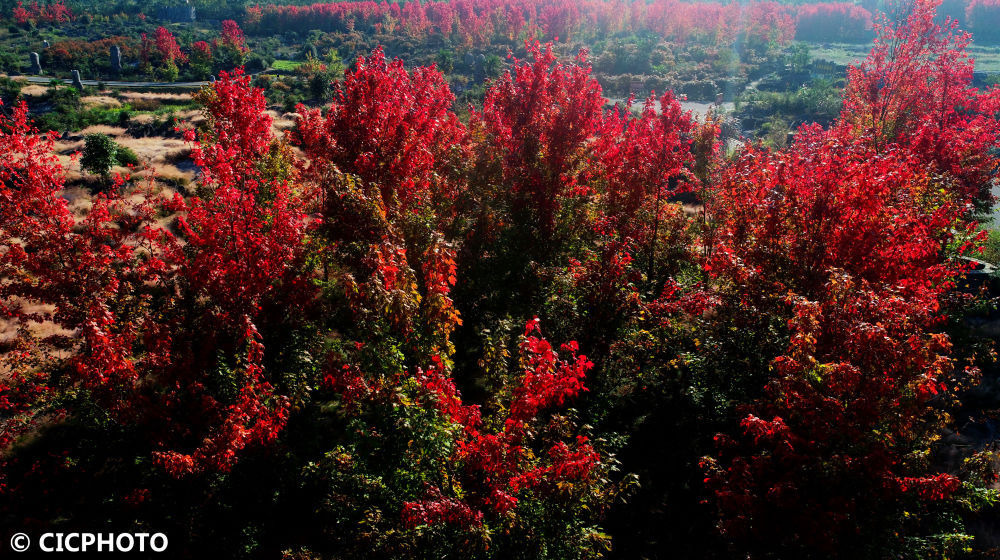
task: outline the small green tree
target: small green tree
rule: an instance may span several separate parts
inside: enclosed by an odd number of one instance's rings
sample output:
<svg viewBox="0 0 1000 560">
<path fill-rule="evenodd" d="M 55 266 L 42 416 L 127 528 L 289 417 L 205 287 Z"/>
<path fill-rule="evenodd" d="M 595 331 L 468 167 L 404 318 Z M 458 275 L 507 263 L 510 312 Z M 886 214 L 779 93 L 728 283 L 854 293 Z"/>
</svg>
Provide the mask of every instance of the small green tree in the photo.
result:
<svg viewBox="0 0 1000 560">
<path fill-rule="evenodd" d="M 483 68 L 484 74 L 487 79 L 496 79 L 502 75 L 504 68 L 504 61 L 498 56 L 494 54 L 490 54 L 486 58 L 483 64 Z"/>
<path fill-rule="evenodd" d="M 117 152 L 118 146 L 109 136 L 99 133 L 85 135 L 85 146 L 81 160 L 81 167 L 91 173 L 107 177 L 111 169 L 117 162 Z"/>
<path fill-rule="evenodd" d="M 2 100 L 4 104 L 9 106 L 15 104 L 15 102 L 20 96 L 22 88 L 22 83 L 18 81 L 5 77 L 0 77 L 0 100 Z"/>
<path fill-rule="evenodd" d="M 7 72 L 7 73 L 20 71 L 22 67 L 22 63 L 19 57 L 18 57 L 12 52 L 0 52 L 0 71 Z"/>
<path fill-rule="evenodd" d="M 802 72 L 807 69 L 811 60 L 809 45 L 804 42 L 799 42 L 790 46 L 788 50 L 787 61 L 793 72 Z"/>
<path fill-rule="evenodd" d="M 157 77 L 164 82 L 176 82 L 179 76 L 179 71 L 178 67 L 174 61 L 168 59 L 157 71 Z"/>
<path fill-rule="evenodd" d="M 446 75 L 451 73 L 454 69 L 455 55 L 451 50 L 443 48 L 439 50 L 435 60 L 437 66 L 439 70 Z"/>
<path fill-rule="evenodd" d="M 337 49 L 334 48 L 329 49 L 324 57 L 324 62 L 327 67 L 327 73 L 331 80 L 340 80 L 344 78 L 346 67 Z"/>
</svg>

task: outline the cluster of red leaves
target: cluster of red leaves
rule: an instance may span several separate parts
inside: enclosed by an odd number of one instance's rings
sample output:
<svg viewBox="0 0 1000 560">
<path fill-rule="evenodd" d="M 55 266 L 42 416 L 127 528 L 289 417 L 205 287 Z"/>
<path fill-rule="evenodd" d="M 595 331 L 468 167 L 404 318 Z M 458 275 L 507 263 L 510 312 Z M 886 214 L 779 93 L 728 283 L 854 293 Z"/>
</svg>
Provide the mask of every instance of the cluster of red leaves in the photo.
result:
<svg viewBox="0 0 1000 560">
<path fill-rule="evenodd" d="M 271 176 L 266 161 L 275 145 L 271 130 L 272 118 L 264 112 L 266 101 L 261 90 L 249 85 L 250 78 L 238 70 L 233 74 L 221 73 L 219 82 L 201 98 L 213 130 L 206 143 L 197 143 L 193 129 L 185 132 L 185 139 L 196 144 L 191 154 L 202 170 L 202 183 L 211 190 L 211 198 L 193 200 L 179 223 L 189 247 L 196 249 L 185 270 L 188 281 L 217 303 L 220 323 L 231 322 L 243 316 L 256 317 L 264 303 L 275 300 L 274 286 L 299 289 L 303 298 L 308 296 L 308 280 L 294 275 L 291 264 L 302 258 L 306 219 L 288 181 Z"/>
<path fill-rule="evenodd" d="M 915 446 L 932 438 L 940 424 L 928 402 L 949 390 L 948 384 L 957 372 L 946 336 L 927 332 L 921 320 L 929 314 L 922 304 L 900 295 L 893 296 L 844 274 L 831 273 L 824 293 L 812 300 L 799 296 L 789 298 L 791 342 L 785 354 L 772 360 L 773 376 L 766 388 L 767 398 L 749 412 L 741 423 L 743 438 L 716 437 L 728 461 L 707 460 L 708 483 L 723 514 L 722 529 L 732 537 L 760 542 L 797 540 L 812 549 L 832 550 L 840 537 L 857 531 L 857 521 L 876 503 L 895 503 L 905 497 L 927 500 L 948 498 L 961 484 L 956 477 L 943 474 L 922 474 L 905 460 Z M 784 518 L 781 524 L 769 520 Z"/>
<path fill-rule="evenodd" d="M 215 42 L 216 48 L 220 47 L 234 50 L 239 53 L 246 53 L 250 51 L 246 44 L 243 32 L 237 23 L 232 20 L 222 20 L 221 36 Z"/>
<path fill-rule="evenodd" d="M 276 395 L 261 366 L 264 350 L 254 322 L 281 321 L 280 315 L 302 309 L 311 294 L 309 281 L 294 272 L 304 257 L 305 218 L 287 180 L 271 175 L 267 159 L 272 153 L 271 119 L 264 111 L 266 102 L 261 91 L 250 86 L 249 78 L 238 71 L 232 75 L 222 73 L 215 86 L 201 95 L 213 132 L 199 143 L 191 130 L 185 137 L 194 144 L 193 156 L 203 173 L 203 184 L 212 191 L 208 198 L 195 198 L 186 206 L 187 214 L 179 219 L 179 228 L 184 232 L 186 259 L 176 273 L 190 295 L 213 303 L 201 312 L 202 325 L 221 334 L 239 324 L 243 329 L 231 338 L 245 347 L 241 360 L 243 381 L 234 403 L 217 405 L 215 433 L 192 453 L 163 452 L 157 456 L 171 472 L 180 473 L 208 468 L 227 470 L 235 461 L 237 451 L 252 443 L 265 443 L 277 437 L 287 417 L 287 398 Z M 281 307 L 271 316 L 265 306 Z"/>
<path fill-rule="evenodd" d="M 259 335 L 250 320 L 244 316 L 245 331 L 243 340 L 247 347 L 243 374 L 245 378 L 234 401 L 228 404 L 215 402 L 202 396 L 199 413 L 212 413 L 213 419 L 211 431 L 192 453 L 173 450 L 153 452 L 154 463 L 163 467 L 166 472 L 177 478 L 200 472 L 227 472 L 238 462 L 240 452 L 249 446 L 261 446 L 273 441 L 285 426 L 288 415 L 288 404 L 286 398 L 275 395 L 272 386 L 265 378 L 262 362 L 264 348 Z"/>
<path fill-rule="evenodd" d="M 262 18 L 263 10 L 259 4 L 254 4 L 256 5 L 246 7 L 244 17 L 243 19 L 246 25 L 253 26 L 259 24 Z"/>
<path fill-rule="evenodd" d="M 452 170 L 465 157 L 468 148 L 465 128 L 449 108 L 453 98 L 441 73 L 431 67 L 407 71 L 400 60 L 387 61 L 381 49 L 376 49 L 369 57 L 362 57 L 338 86 L 334 101 L 327 113 L 304 109 L 292 138 L 308 156 L 299 167 L 306 184 L 315 186 L 325 237 L 337 244 L 364 245 L 364 257 L 350 259 L 357 270 L 341 279 L 349 287 L 346 295 L 357 318 L 371 316 L 374 310 L 383 309 L 389 322 L 409 341 L 422 346 L 422 361 L 450 352 L 449 335 L 461 322 L 448 294 L 456 281 L 455 249 L 439 231 L 428 232 L 418 244 L 406 235 L 405 226 L 419 213 L 438 227 L 449 220 L 459 185 L 453 178 Z"/>
<path fill-rule="evenodd" d="M 55 2 L 39 6 L 38 2 L 33 2 L 25 8 L 23 2 L 18 2 L 12 13 L 15 22 L 22 25 L 41 22 L 50 23 L 62 23 L 70 21 L 74 19 L 74 15 L 71 9 L 61 0 Z"/>
<path fill-rule="evenodd" d="M 450 296 L 458 274 L 455 249 L 439 231 L 417 244 L 406 234 L 411 214 L 433 212 L 430 224 L 445 225 L 459 192 L 451 172 L 468 152 L 468 133 L 449 109 L 453 99 L 441 74 L 433 68 L 404 69 L 401 60 L 387 61 L 379 48 L 346 75 L 328 112 L 304 111 L 294 138 L 308 155 L 308 164 L 301 169 L 307 181 L 325 190 L 322 231 L 335 245 L 362 244 L 368 256 L 357 261 L 354 273 L 342 277 L 350 307 L 361 324 L 384 322 L 416 351 L 415 357 L 435 365 L 416 374 L 424 400 L 454 425 L 456 474 L 450 484 L 462 486 L 461 499 L 432 484 L 423 500 L 405 503 L 401 518 L 407 526 L 447 523 L 467 528 L 479 526 L 486 516 L 506 512 L 517 506 L 519 493 L 531 489 L 542 491 L 562 481 L 585 480 L 598 461 L 597 454 L 584 438 L 572 446 L 554 441 L 543 458 L 535 457 L 527 447 L 533 440 L 527 430 L 543 411 L 555 409 L 583 391 L 582 378 L 592 365 L 584 356 L 576 356 L 575 345 L 565 347 L 574 357 L 563 361 L 545 340 L 535 335 L 538 322 L 529 322 L 522 348 L 524 376 L 512 391 L 508 413 L 495 431 L 486 428 L 478 406 L 465 404 L 450 375 L 449 356 L 454 352 L 448 337 L 461 322 Z M 397 387 L 405 382 L 406 375 L 369 374 L 355 365 L 334 360 L 327 365 L 323 386 L 338 393 L 347 410 L 361 411 L 367 403 L 399 399 Z M 546 83 L 565 72 L 538 64 L 538 79 Z M 566 94 L 572 90 L 564 82 L 557 93 Z M 371 310 L 386 310 L 376 319 Z M 522 97 L 531 96 L 523 84 Z"/>
<path fill-rule="evenodd" d="M 197 95 L 206 108 L 207 134 L 186 133 L 203 176 L 197 198 L 101 195 L 85 218 L 77 220 L 59 195 L 63 180 L 49 140 L 32 131 L 23 106 L 0 126 L 0 312 L 24 327 L 1 362 L 9 372 L 0 388 L 4 445 L 16 440 L 41 413 L 61 414 L 45 401 L 59 387 L 83 388 L 114 419 L 149 437 L 146 452 L 171 476 L 230 470 L 247 450 L 276 442 L 291 415 L 290 400 L 267 367 L 265 340 L 292 322 L 301 327 L 311 307 L 328 305 L 353 318 L 352 332 L 323 334 L 339 351 L 326 354 L 320 389 L 338 394 L 345 414 L 360 414 L 369 403 L 425 407 L 447 423 L 452 468 L 399 512 L 406 527 L 447 523 L 470 529 L 511 512 L 529 496 L 547 496 L 592 478 L 602 459 L 586 438 L 542 437 L 545 415 L 579 397 L 592 364 L 571 341 L 556 351 L 531 320 L 521 337 L 519 375 L 497 395 L 498 413 L 486 415 L 463 399 L 451 374 L 452 334 L 462 321 L 451 297 L 460 275 L 458 248 L 464 238 L 488 244 L 513 230 L 529 239 L 539 259 L 570 276 L 578 301 L 602 327 L 619 311 L 649 311 L 655 319 L 682 313 L 708 323 L 720 309 L 732 316 L 772 317 L 784 322 L 789 343 L 773 360 L 762 398 L 744 408 L 737 437 L 719 435 L 719 455 L 705 460 L 708 486 L 718 501 L 725 531 L 764 540 L 799 539 L 822 549 L 850 530 L 871 500 L 944 500 L 958 488 L 957 479 L 918 468 L 907 459 L 942 422 L 928 402 L 950 397 L 960 376 L 975 377 L 955 364 L 949 339 L 938 332 L 944 296 L 962 267 L 942 260 L 943 249 L 963 236 L 968 206 L 983 190 L 998 163 L 986 149 L 998 140 L 996 94 L 972 91 L 964 37 L 932 25 L 933 5 L 920 4 L 903 24 L 878 28 L 881 37 L 868 61 L 851 71 L 844 115 L 833 129 L 804 128 L 787 152 L 750 147 L 719 171 L 706 201 L 704 238 L 681 232 L 690 224 L 676 206 L 668 213 L 660 200 L 697 181 L 714 146 L 715 126 L 696 127 L 671 94 L 647 100 L 640 118 L 601 109 L 604 101 L 584 57 L 560 63 L 549 46 L 527 43 L 529 55 L 493 84 L 467 130 L 449 109 L 454 98 L 435 68 L 406 69 L 377 49 L 346 75 L 328 112 L 305 111 L 293 137 L 309 159 L 299 163 L 273 134 L 263 94 L 239 71 Z M 389 28 L 405 16 L 481 34 L 503 10 L 481 13 L 471 0 L 453 18 L 450 4 L 336 4 L 322 10 L 350 20 L 358 10 Z M 656 280 L 659 298 L 644 305 L 635 255 L 647 243 L 650 259 L 673 243 L 701 270 L 706 283 L 689 289 L 670 279 Z M 568 33 L 596 12 L 593 3 L 537 8 L 529 1 L 503 17 Z M 652 17 L 650 25 L 667 25 L 669 2 L 599 3 Z M 183 56 L 167 30 L 144 44 L 170 62 Z M 563 233 L 597 241 L 572 260 L 555 249 Z M 352 358 L 385 341 L 403 356 L 368 365 Z M 773 31 L 784 25 L 767 4 L 750 19 Z M 718 28 L 730 8 L 709 4 L 696 10 Z M 156 225 L 162 211 L 179 212 L 176 235 Z M 37 339 L 31 329 L 47 321 L 69 334 Z M 227 44 L 243 44 L 235 24 L 223 26 Z M 264 15 L 310 13 L 317 7 L 265 11 Z M 307 218 L 305 195 L 317 197 L 315 220 Z M 614 28 L 614 14 L 600 12 L 603 27 Z M 315 283 L 338 294 L 322 301 Z M 454 235 L 460 212 L 469 228 Z"/>
<path fill-rule="evenodd" d="M 212 60 L 212 45 L 205 41 L 195 41 L 191 46 L 189 59 L 192 64 L 210 64 Z"/>
<path fill-rule="evenodd" d="M 91 41 L 71 39 L 56 41 L 46 50 L 46 57 L 50 59 L 53 64 L 69 68 L 87 59 L 105 59 L 112 46 L 120 46 L 123 58 L 135 58 L 139 52 L 139 42 L 135 38 L 122 36 L 114 36 Z"/>
<path fill-rule="evenodd" d="M 482 524 L 483 516 L 482 511 L 477 511 L 465 503 L 457 499 L 444 496 L 438 487 L 430 487 L 424 500 L 417 502 L 409 502 L 403 506 L 403 522 L 406 527 L 413 527 L 424 525 L 451 525 L 461 527 L 474 527 Z"/>
<path fill-rule="evenodd" d="M 690 114 L 682 111 L 680 104 L 671 92 L 667 92 L 658 100 L 652 94 L 646 100 L 639 120 L 632 118 L 626 111 L 611 111 L 606 113 L 594 144 L 595 160 L 594 173 L 606 183 L 603 191 L 602 202 L 604 217 L 611 229 L 636 240 L 643 240 L 643 233 L 639 228 L 648 221 L 637 220 L 639 211 L 653 205 L 652 213 L 660 213 L 661 201 L 680 190 L 681 181 L 691 181 L 685 174 L 694 166 L 693 135 L 695 127 Z"/>
<path fill-rule="evenodd" d="M 576 342 L 565 343 L 561 349 L 572 356 L 567 360 L 561 359 L 546 339 L 539 337 L 539 320 L 535 318 L 527 323 L 521 345 L 521 361 L 525 371 L 519 384 L 514 388 L 508 412 L 500 430 L 491 433 L 483 426 L 478 407 L 463 404 L 460 395 L 439 361 L 427 371 L 418 373 L 418 378 L 440 412 L 462 428 L 455 457 L 465 469 L 458 482 L 467 497 L 463 500 L 443 496 L 439 487 L 430 487 L 424 501 L 406 503 L 403 512 L 404 522 L 411 526 L 445 522 L 467 527 L 482 522 L 483 510 L 502 515 L 517 506 L 519 492 L 529 489 L 551 491 L 557 483 L 586 480 L 599 462 L 599 456 L 585 437 L 579 435 L 573 448 L 560 441 L 552 445 L 545 460 L 535 457 L 526 446 L 529 442 L 528 427 L 538 419 L 541 412 L 562 406 L 585 390 L 583 382 L 586 372 L 594 366 L 584 355 L 578 355 Z"/>
<path fill-rule="evenodd" d="M 353 71 L 348 73 L 336 93 L 334 102 L 325 115 L 318 110 L 299 109 L 302 115 L 294 140 L 305 149 L 309 160 L 308 174 L 315 178 L 327 172 L 331 165 L 380 188 L 382 203 L 389 213 L 404 212 L 431 201 L 432 197 L 453 197 L 453 186 L 447 180 L 447 166 L 463 147 L 465 130 L 450 109 L 454 99 L 441 73 L 432 68 L 417 68 L 409 73 L 400 59 L 388 61 L 379 47 L 370 56 L 359 58 Z"/>
<path fill-rule="evenodd" d="M 77 220 L 57 192 L 62 188 L 62 170 L 52 155 L 51 137 L 39 137 L 28 122 L 24 105 L 15 109 L 13 117 L 4 123 L 4 150 L 8 150 L 2 168 L 4 201 L 0 229 L 4 245 L 0 273 L 5 279 L 0 291 L 5 317 L 16 320 L 22 327 L 21 335 L 13 343 L 20 351 L 4 357 L 15 359 L 8 365 L 16 371 L 14 378 L 49 386 L 56 372 L 43 366 L 61 359 L 51 348 L 75 349 L 65 361 L 73 380 L 90 389 L 101 403 L 117 413 L 128 414 L 128 394 L 140 377 L 129 348 L 139 340 L 146 324 L 150 292 L 160 285 L 168 266 L 162 258 L 172 251 L 171 237 L 158 228 L 148 227 L 156 210 L 150 202 L 131 204 L 111 195 L 98 197 L 90 213 L 82 220 Z M 63 332 L 80 332 L 78 342 L 59 334 L 39 341 L 32 333 L 32 327 L 45 324 L 58 326 Z"/>
<path fill-rule="evenodd" d="M 109 37 L 92 41 L 73 39 L 55 41 L 46 51 L 46 56 L 50 58 L 53 64 L 66 68 L 73 68 L 86 61 L 103 63 L 111 46 L 120 46 L 124 58 L 137 58 L 145 63 L 158 66 L 170 63 L 181 66 L 188 62 L 200 65 L 211 65 L 213 61 L 213 54 L 223 50 L 234 54 L 229 60 L 235 60 L 249 52 L 243 33 L 236 22 L 226 19 L 222 24 L 221 35 L 210 42 L 202 40 L 195 41 L 188 47 L 182 48 L 177 39 L 169 30 L 159 26 L 151 37 L 143 33 L 140 38 L 121 36 Z"/>
<path fill-rule="evenodd" d="M 932 178 L 922 166 L 918 154 L 895 148 L 877 154 L 871 146 L 840 129 L 832 131 L 804 128 L 794 146 L 785 154 L 749 147 L 721 178 L 712 210 L 725 227 L 720 247 L 710 265 L 713 272 L 748 282 L 760 282 L 760 295 L 783 294 L 790 290 L 809 295 L 821 292 L 830 270 L 837 267 L 862 280 L 883 283 L 916 298 L 931 290 L 931 298 L 939 293 L 949 269 L 938 262 L 941 243 L 964 206 L 929 198 L 935 195 Z"/>
<path fill-rule="evenodd" d="M 15 319 L 22 323 L 45 320 L 48 314 L 26 308 L 22 299 L 45 287 L 31 280 L 33 268 L 46 266 L 36 261 L 26 249 L 33 246 L 61 244 L 73 225 L 73 220 L 64 203 L 53 194 L 63 187 L 63 174 L 52 151 L 53 137 L 36 136 L 28 121 L 26 104 L 14 107 L 11 118 L 0 120 L 0 180 L 0 240 L 19 239 L 21 244 L 4 244 L 0 250 L 0 277 L 6 280 L 0 284 L 0 316 L 6 319 Z M 33 425 L 35 403 L 41 400 L 48 390 L 44 377 L 34 370 L 32 348 L 26 344 L 7 350 L 8 373 L 0 384 L 0 411 L 5 419 L 0 434 L 0 445 L 5 447 Z"/>
<path fill-rule="evenodd" d="M 249 52 L 244 35 L 238 24 L 232 20 L 223 20 L 220 37 L 214 39 L 211 44 L 204 41 L 196 41 L 190 45 L 190 62 L 203 64 L 212 62 L 212 53 L 221 50 L 233 53 L 233 60 L 237 60 L 241 56 Z M 159 26 L 151 40 L 144 32 L 141 36 L 141 42 L 139 56 L 142 62 L 159 66 L 167 64 L 182 65 L 189 61 L 189 55 L 182 50 L 175 36 L 165 27 Z"/>
<path fill-rule="evenodd" d="M 537 42 L 526 44 L 531 61 L 514 60 L 513 68 L 498 80 L 487 92 L 482 111 L 473 113 L 469 128 L 486 135 L 489 152 L 479 155 L 499 161 L 502 174 L 501 182 L 508 190 L 514 214 L 531 213 L 544 240 L 552 236 L 556 225 L 556 215 L 565 200 L 590 193 L 590 188 L 581 183 L 581 170 L 587 154 L 587 144 L 600 128 L 603 101 L 599 84 L 591 77 L 585 51 L 580 52 L 576 64 L 566 64 L 557 61 L 550 44 L 542 48 Z"/>
<path fill-rule="evenodd" d="M 145 63 L 157 64 L 157 65 L 170 63 L 177 64 L 182 64 L 187 61 L 187 56 L 182 52 L 176 39 L 170 31 L 161 25 L 156 29 L 153 40 L 149 38 L 145 32 L 141 36 L 140 58 Z"/>
</svg>

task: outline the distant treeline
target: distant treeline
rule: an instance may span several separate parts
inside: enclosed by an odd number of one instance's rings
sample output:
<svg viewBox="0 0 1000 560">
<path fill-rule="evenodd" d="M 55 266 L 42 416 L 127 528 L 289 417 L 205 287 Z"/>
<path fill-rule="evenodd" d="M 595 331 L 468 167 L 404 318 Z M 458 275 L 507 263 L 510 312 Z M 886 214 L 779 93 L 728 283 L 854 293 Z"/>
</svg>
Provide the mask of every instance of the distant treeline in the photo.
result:
<svg viewBox="0 0 1000 560">
<path fill-rule="evenodd" d="M 724 4 L 716 2 L 690 3 L 668 0 L 645 1 L 599 0 L 464 0 L 430 2 L 412 0 L 402 3 L 342 2 L 295 6 L 269 5 L 262 8 L 248 7 L 247 29 L 253 31 L 254 18 L 261 18 L 257 30 L 293 29 L 303 31 L 311 29 L 400 33 L 418 37 L 435 34 L 447 36 L 460 43 L 480 45 L 499 39 L 538 38 L 548 40 L 564 40 L 616 34 L 651 32 L 677 41 L 706 36 L 717 41 L 734 41 L 741 37 L 751 41 L 786 43 L 794 38 L 795 21 L 792 13 L 784 5 L 769 1 L 744 4 Z"/>
<path fill-rule="evenodd" d="M 740 40 L 786 43 L 792 39 L 825 42 L 869 42 L 873 37 L 874 13 L 893 10 L 884 0 L 822 3 L 758 1 L 746 2 L 684 2 L 677 0 L 449 0 L 352 1 L 306 4 L 279 1 L 263 5 L 243 0 L 192 0 L 200 18 L 240 20 L 250 33 L 267 34 L 289 30 L 302 31 L 317 29 L 327 31 L 399 33 L 418 38 L 437 34 L 459 43 L 480 46 L 498 39 L 515 40 L 526 38 L 561 40 L 626 33 L 653 33 L 676 41 L 704 38 L 721 42 Z M 145 13 L 154 17 L 159 9 L 179 3 L 173 0 L 98 2 L 87 0 L 29 3 L 0 0 L 0 9 L 18 22 L 58 24 L 77 14 Z M 943 0 L 938 13 L 941 22 L 950 17 L 973 34 L 978 43 L 1000 43 L 1000 0 Z"/>
</svg>

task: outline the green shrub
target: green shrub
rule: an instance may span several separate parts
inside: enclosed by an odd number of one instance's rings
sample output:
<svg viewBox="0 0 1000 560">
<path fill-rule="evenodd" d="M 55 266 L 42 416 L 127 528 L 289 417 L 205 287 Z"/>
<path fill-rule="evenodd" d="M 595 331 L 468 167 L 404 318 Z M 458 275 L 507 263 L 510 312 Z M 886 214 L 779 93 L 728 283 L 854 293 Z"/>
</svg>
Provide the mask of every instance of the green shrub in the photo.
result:
<svg viewBox="0 0 1000 560">
<path fill-rule="evenodd" d="M 129 147 L 117 144 L 116 157 L 117 164 L 121 166 L 138 165 L 140 161 L 136 153 Z"/>
<path fill-rule="evenodd" d="M 5 77 L 0 77 L 0 100 L 2 100 L 5 105 L 12 105 L 20 96 L 22 86 L 21 82 Z"/>
<path fill-rule="evenodd" d="M 117 152 L 118 146 L 108 135 L 97 133 L 95 134 L 88 134 L 85 138 L 85 147 L 80 162 L 83 169 L 91 173 L 107 177 L 110 170 L 117 162 Z"/>
</svg>

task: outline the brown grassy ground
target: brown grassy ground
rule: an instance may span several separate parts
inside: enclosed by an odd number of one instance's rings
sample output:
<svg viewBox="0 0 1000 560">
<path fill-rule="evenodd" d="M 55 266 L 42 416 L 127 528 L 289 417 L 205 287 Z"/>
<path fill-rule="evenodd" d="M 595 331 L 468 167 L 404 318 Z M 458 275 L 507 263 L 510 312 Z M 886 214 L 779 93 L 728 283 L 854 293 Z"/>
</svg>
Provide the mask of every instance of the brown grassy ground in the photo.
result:
<svg viewBox="0 0 1000 560">
<path fill-rule="evenodd" d="M 95 95 L 93 96 L 86 96 L 81 98 L 81 102 L 84 108 L 114 108 L 121 107 L 122 105 L 121 101 L 112 97 L 105 95 Z"/>
<path fill-rule="evenodd" d="M 56 335 L 72 337 L 76 335 L 75 332 L 64 329 L 49 321 L 30 324 L 29 331 L 33 336 L 41 338 Z M 18 326 L 16 322 L 4 319 L 0 319 L 0 348 L 15 338 L 18 333 Z M 30 304 L 25 305 L 23 310 L 28 313 L 47 314 L 53 311 L 54 307 L 48 305 Z"/>
<path fill-rule="evenodd" d="M 190 159 L 190 148 L 182 139 L 174 138 L 153 137 L 135 138 L 126 134 L 125 128 L 97 125 L 85 129 L 55 142 L 55 150 L 67 173 L 67 183 L 71 185 L 81 184 L 86 177 L 79 164 L 72 156 L 83 149 L 85 135 L 93 133 L 103 133 L 113 138 L 116 142 L 133 150 L 140 160 L 139 168 L 148 167 L 152 172 L 170 182 L 174 183 L 178 181 L 189 182 L 195 178 L 195 168 Z M 122 167 L 112 168 L 112 173 L 125 173 L 129 169 Z M 143 171 L 139 176 L 147 176 L 151 171 Z"/>
<path fill-rule="evenodd" d="M 137 101 L 141 101 L 156 100 L 162 102 L 167 101 L 176 103 L 179 102 L 189 102 L 192 98 L 191 94 L 187 93 L 142 92 L 123 91 L 119 94 L 123 101 L 129 103 L 133 103 Z"/>
<path fill-rule="evenodd" d="M 46 95 L 48 91 L 48 87 L 38 84 L 31 84 L 22 86 L 21 95 L 27 97 L 38 97 Z"/>
</svg>

